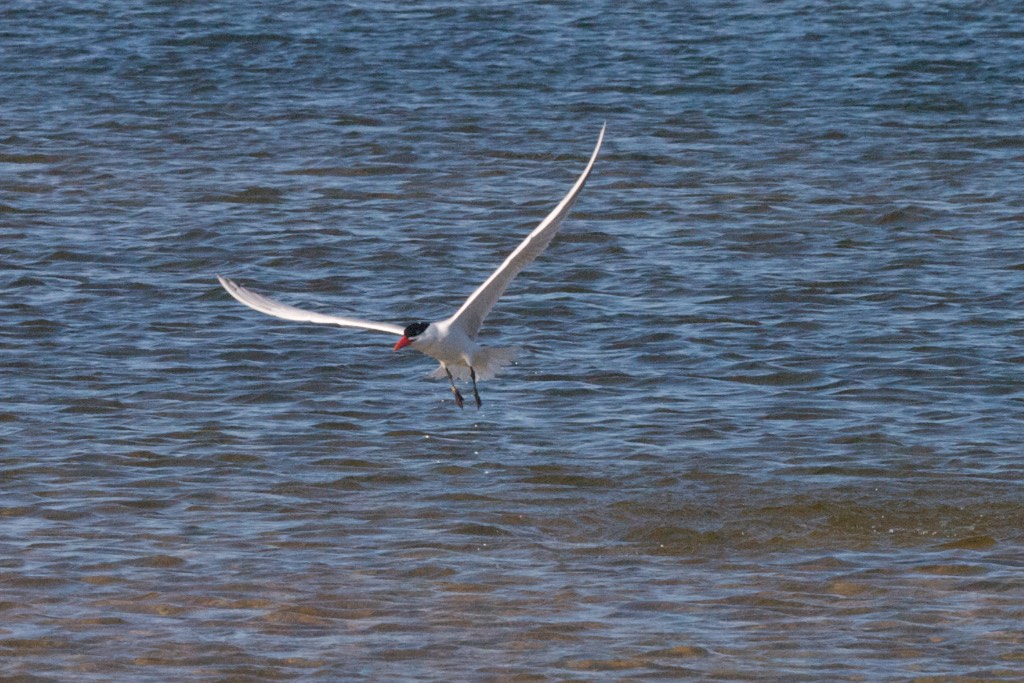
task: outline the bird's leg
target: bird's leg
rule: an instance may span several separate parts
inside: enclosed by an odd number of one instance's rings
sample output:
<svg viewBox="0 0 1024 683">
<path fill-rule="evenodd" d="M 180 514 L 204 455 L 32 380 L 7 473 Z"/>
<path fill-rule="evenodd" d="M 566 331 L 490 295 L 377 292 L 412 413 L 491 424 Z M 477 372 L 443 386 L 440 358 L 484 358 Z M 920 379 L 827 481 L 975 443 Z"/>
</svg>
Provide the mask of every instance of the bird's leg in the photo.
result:
<svg viewBox="0 0 1024 683">
<path fill-rule="evenodd" d="M 472 380 L 473 386 L 473 392 L 476 403 L 478 410 L 482 404 L 477 388 L 476 375 L 474 369 L 470 366 L 470 375 Z"/>
<path fill-rule="evenodd" d="M 450 371 L 447 366 L 443 366 L 447 375 L 451 385 L 451 389 L 454 395 L 456 405 L 461 409 L 464 405 L 464 401 L 462 396 L 455 385 L 453 377 Z"/>
</svg>

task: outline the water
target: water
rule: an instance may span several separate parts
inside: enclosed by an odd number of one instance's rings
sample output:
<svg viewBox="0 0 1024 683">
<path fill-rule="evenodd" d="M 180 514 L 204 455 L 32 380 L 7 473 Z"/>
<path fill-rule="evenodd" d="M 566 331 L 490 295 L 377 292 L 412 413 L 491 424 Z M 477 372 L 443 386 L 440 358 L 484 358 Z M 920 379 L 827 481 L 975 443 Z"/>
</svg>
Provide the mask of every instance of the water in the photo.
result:
<svg viewBox="0 0 1024 683">
<path fill-rule="evenodd" d="M 1024 201 L 1024 44 L 1019 5 L 938 3 L 545 3 L 281 4 L 8 2 L 0 12 L 0 493 L 0 673 L 5 680 L 843 680 L 1020 680 L 1024 675 L 1024 498 L 1022 494 Z M 457 411 L 444 384 L 425 379 L 435 364 L 379 335 L 277 321 L 239 306 L 215 282 L 217 271 L 295 304 L 403 323 L 448 315 L 571 186 L 605 120 L 609 136 L 588 188 L 550 250 L 519 278 L 487 323 L 485 342 L 526 347 L 521 363 L 482 388 L 483 410 Z"/>
</svg>

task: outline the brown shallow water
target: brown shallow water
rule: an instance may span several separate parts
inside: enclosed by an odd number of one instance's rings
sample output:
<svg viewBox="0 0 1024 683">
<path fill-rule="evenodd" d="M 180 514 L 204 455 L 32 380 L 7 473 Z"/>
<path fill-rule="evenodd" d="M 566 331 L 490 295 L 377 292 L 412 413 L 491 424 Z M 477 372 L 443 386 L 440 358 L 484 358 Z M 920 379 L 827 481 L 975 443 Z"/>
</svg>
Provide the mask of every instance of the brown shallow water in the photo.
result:
<svg viewBox="0 0 1024 683">
<path fill-rule="evenodd" d="M 0 671 L 3 681 L 163 681 L 1024 680 L 1024 379 L 1020 177 L 1024 176 L 1024 42 L 1013 11 L 952 5 L 672 4 L 416 4 L 400 10 L 353 3 L 334 8 L 302 0 L 272 9 L 213 3 L 6 5 L 0 12 Z M 483 410 L 458 412 L 428 362 L 375 335 L 279 322 L 238 306 L 215 282 L 217 271 L 296 304 L 403 323 L 443 316 L 478 284 L 572 183 L 605 120 L 607 145 L 576 211 L 546 255 L 522 275 L 490 318 L 484 340 L 527 350 L 499 381 L 482 384 Z"/>
<path fill-rule="evenodd" d="M 5 509 L 3 646 L 7 661 L 40 676 L 71 677 L 407 679 L 671 678 L 675 677 L 758 678 L 767 672 L 797 680 L 860 677 L 863 671 L 938 674 L 1012 679 L 1020 666 L 1022 604 L 1019 548 L 1012 539 L 1022 521 L 1019 504 L 965 501 L 945 483 L 920 484 L 929 494 L 890 491 L 891 506 L 854 484 L 816 493 L 818 477 L 807 476 L 809 491 L 786 500 L 748 477 L 683 470 L 671 479 L 642 457 L 611 478 L 552 453 L 537 453 L 538 464 L 510 464 L 453 456 L 444 444 L 426 444 L 394 466 L 325 455 L 283 467 L 267 458 L 228 453 L 203 464 L 141 450 L 95 470 L 90 484 L 82 462 L 64 462 L 65 473 L 15 469 L 13 478 L 51 480 L 34 502 Z M 951 503 L 928 502 L 943 488 Z"/>
</svg>

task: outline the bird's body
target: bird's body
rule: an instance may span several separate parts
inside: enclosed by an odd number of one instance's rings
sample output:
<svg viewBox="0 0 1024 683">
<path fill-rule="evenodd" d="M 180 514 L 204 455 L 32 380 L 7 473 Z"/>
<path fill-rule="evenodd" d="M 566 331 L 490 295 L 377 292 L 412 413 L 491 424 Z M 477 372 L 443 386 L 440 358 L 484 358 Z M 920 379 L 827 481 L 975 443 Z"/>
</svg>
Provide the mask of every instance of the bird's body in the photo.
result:
<svg viewBox="0 0 1024 683">
<path fill-rule="evenodd" d="M 420 335 L 410 342 L 411 346 L 418 351 L 439 361 L 442 365 L 454 370 L 464 368 L 467 374 L 469 367 L 475 367 L 478 358 L 483 350 L 475 340 L 470 338 L 461 325 L 454 324 L 448 319 L 431 323 Z"/>
<path fill-rule="evenodd" d="M 412 323 L 404 328 L 393 324 L 311 312 L 281 303 L 240 286 L 225 277 L 217 276 L 223 287 L 238 301 L 260 312 L 287 320 L 337 325 L 399 335 L 400 339 L 394 346 L 395 351 L 408 346 L 439 361 L 440 365 L 432 376 L 439 378 L 448 377 L 457 405 L 462 408 L 463 399 L 453 381 L 471 379 L 478 408 L 481 403 L 476 384 L 478 380 L 492 379 L 500 369 L 513 362 L 516 350 L 511 348 L 481 347 L 476 340 L 483 321 L 517 274 L 547 248 L 589 176 L 603 140 L 605 130 L 603 126 L 596 145 L 584 171 L 568 194 L 464 303 L 451 317 L 440 321 Z"/>
</svg>

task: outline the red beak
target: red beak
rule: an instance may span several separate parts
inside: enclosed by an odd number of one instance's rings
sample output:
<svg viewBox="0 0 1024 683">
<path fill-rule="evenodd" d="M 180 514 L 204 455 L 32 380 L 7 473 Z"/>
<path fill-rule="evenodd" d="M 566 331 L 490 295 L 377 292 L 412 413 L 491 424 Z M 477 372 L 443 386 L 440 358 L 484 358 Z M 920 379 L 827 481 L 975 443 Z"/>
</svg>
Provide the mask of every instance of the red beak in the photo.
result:
<svg viewBox="0 0 1024 683">
<path fill-rule="evenodd" d="M 402 337 L 395 345 L 392 351 L 397 351 L 410 344 L 411 343 L 410 339 L 406 336 L 402 336 Z"/>
</svg>

